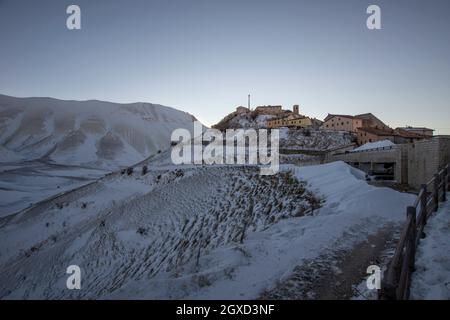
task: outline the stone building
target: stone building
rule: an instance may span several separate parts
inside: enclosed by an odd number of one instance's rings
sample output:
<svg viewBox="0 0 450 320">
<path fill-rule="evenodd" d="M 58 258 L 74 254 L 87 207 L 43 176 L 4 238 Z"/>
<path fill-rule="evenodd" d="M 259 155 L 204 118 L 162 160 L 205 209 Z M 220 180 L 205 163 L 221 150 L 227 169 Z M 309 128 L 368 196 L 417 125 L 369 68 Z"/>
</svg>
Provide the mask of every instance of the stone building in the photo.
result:
<svg viewBox="0 0 450 320">
<path fill-rule="evenodd" d="M 428 137 L 432 137 L 434 133 L 434 130 L 432 129 L 427 128 L 423 127 L 414 127 L 408 126 L 406 127 L 401 127 L 396 129 L 398 129 L 413 133 L 420 135 L 426 136 Z"/>
<path fill-rule="evenodd" d="M 324 120 L 324 124 L 323 122 L 322 128 L 326 130 L 356 132 L 357 127 L 362 127 L 362 119 L 355 119 L 355 117 L 350 115 L 345 115 L 329 114 Z"/>
<path fill-rule="evenodd" d="M 362 120 L 362 124 L 361 122 L 362 127 L 369 127 L 382 130 L 388 130 L 391 128 L 383 122 L 378 118 L 371 113 L 366 113 L 364 114 L 355 115 L 354 118 L 356 120 Z"/>
<path fill-rule="evenodd" d="M 273 119 L 268 120 L 267 123 L 267 127 L 269 128 L 290 127 L 301 128 L 305 128 L 309 127 L 313 125 L 311 118 L 305 116 L 301 116 L 296 114 L 292 114 L 290 115 L 285 117 L 281 117 Z"/>
<path fill-rule="evenodd" d="M 255 112 L 257 114 L 276 115 L 282 114 L 284 112 L 281 105 L 273 106 L 270 105 L 266 106 L 260 106 L 256 107 Z"/>
<path fill-rule="evenodd" d="M 395 143 L 395 134 L 393 130 L 379 129 L 374 128 L 370 127 L 361 127 L 356 129 L 357 137 L 357 141 L 358 145 L 362 145 L 368 143 L 374 142 L 382 140 L 388 140 L 394 143 Z"/>
<path fill-rule="evenodd" d="M 407 143 L 411 143 L 425 139 L 433 138 L 431 137 L 433 136 L 424 135 L 410 131 L 405 130 L 402 128 L 396 128 L 394 131 L 395 134 L 394 139 L 394 143 L 398 144 Z"/>
<path fill-rule="evenodd" d="M 340 131 L 357 132 L 358 129 L 363 127 L 367 128 L 368 127 L 383 130 L 390 128 L 379 119 L 371 113 L 364 113 L 366 114 L 355 115 L 357 116 L 348 115 L 332 114 L 328 114 L 324 120 L 324 124 L 322 125 L 322 129 L 329 130 Z"/>
<path fill-rule="evenodd" d="M 406 131 L 399 128 L 394 130 L 389 128 L 379 129 L 372 127 L 362 127 L 357 129 L 357 144 L 361 145 L 382 140 L 389 140 L 394 143 L 397 144 L 411 143 L 431 137 L 421 135 L 411 132 Z"/>
</svg>

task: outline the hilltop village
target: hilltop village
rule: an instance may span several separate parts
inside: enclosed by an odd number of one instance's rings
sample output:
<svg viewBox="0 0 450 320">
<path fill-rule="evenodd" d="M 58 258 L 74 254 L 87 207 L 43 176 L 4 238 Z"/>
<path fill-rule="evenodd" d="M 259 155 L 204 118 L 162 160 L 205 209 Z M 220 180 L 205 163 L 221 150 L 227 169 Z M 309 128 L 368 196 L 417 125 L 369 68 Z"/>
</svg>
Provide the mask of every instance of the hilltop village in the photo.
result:
<svg viewBox="0 0 450 320">
<path fill-rule="evenodd" d="M 302 114 L 301 110 L 299 105 L 294 105 L 291 110 L 285 110 L 279 105 L 258 106 L 254 109 L 240 106 L 213 127 L 220 130 L 242 128 L 255 128 L 280 129 L 280 149 L 281 163 L 292 163 L 300 166 L 338 161 L 342 161 L 365 172 L 370 180 L 389 181 L 417 189 L 425 181 L 429 181 L 438 170 L 447 164 L 450 159 L 450 136 L 434 135 L 434 130 L 429 128 L 408 126 L 393 128 L 371 113 L 366 113 L 354 115 L 344 114 L 328 114 L 323 121 Z"/>
<path fill-rule="evenodd" d="M 337 114 L 328 114 L 323 121 L 301 114 L 299 105 L 294 105 L 291 110 L 286 110 L 280 105 L 266 105 L 264 106 L 258 106 L 254 109 L 238 106 L 235 111 L 229 114 L 213 127 L 220 130 L 242 128 L 266 128 L 270 129 L 279 128 L 287 128 L 290 130 L 301 130 L 304 132 L 311 132 L 311 130 L 325 132 L 336 132 L 347 133 L 352 137 L 352 141 L 360 146 L 369 143 L 373 143 L 378 141 L 387 140 L 395 144 L 411 143 L 432 137 L 435 130 L 423 127 L 405 127 L 391 128 L 381 120 L 371 113 L 355 115 Z"/>
</svg>

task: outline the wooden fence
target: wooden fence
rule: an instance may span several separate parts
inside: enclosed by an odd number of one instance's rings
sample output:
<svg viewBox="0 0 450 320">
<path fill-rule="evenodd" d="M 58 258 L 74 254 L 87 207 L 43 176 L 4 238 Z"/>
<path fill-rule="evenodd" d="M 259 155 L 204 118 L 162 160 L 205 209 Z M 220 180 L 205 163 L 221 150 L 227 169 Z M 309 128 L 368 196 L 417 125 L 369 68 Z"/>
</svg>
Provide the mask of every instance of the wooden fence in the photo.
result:
<svg viewBox="0 0 450 320">
<path fill-rule="evenodd" d="M 407 217 L 406 223 L 402 232 L 393 257 L 384 275 L 380 292 L 379 299 L 409 300 L 410 292 L 411 276 L 414 271 L 416 250 L 420 240 L 424 235 L 423 230 L 430 215 L 438 210 L 440 201 L 446 201 L 446 192 L 450 190 L 450 169 L 448 164 L 426 184 L 422 185 L 419 193 L 413 205 L 407 207 L 406 211 Z"/>
</svg>

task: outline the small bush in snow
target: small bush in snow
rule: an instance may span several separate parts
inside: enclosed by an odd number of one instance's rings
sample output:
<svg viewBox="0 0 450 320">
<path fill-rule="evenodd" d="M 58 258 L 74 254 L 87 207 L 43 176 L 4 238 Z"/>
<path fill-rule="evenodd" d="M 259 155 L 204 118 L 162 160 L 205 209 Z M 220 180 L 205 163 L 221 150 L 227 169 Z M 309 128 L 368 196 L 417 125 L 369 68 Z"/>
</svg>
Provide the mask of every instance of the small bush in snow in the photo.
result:
<svg viewBox="0 0 450 320">
<path fill-rule="evenodd" d="M 148 228 L 140 227 L 139 227 L 136 232 L 141 235 L 143 235 L 143 236 L 148 234 Z"/>
<path fill-rule="evenodd" d="M 200 275 L 198 278 L 198 284 L 200 288 L 210 286 L 211 284 L 211 283 L 207 276 L 204 275 Z"/>
<path fill-rule="evenodd" d="M 131 167 L 127 168 L 127 172 L 126 170 L 128 176 L 131 176 L 133 173 L 133 167 Z"/>
<path fill-rule="evenodd" d="M 147 174 L 148 170 L 148 168 L 145 164 L 142 169 L 142 175 L 143 175 Z"/>
</svg>

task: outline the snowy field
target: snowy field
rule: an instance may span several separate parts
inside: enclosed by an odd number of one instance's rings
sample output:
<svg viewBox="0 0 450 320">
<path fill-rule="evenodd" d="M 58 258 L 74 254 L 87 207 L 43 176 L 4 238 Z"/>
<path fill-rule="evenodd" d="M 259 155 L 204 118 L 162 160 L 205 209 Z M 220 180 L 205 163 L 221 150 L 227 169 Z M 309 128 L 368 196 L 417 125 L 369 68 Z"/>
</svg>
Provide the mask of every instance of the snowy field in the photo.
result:
<svg viewBox="0 0 450 320">
<path fill-rule="evenodd" d="M 426 237 L 419 244 L 416 256 L 416 270 L 413 274 L 411 288 L 411 299 L 431 299 L 450 300 L 450 251 L 449 247 L 450 241 L 450 201 L 446 201 L 440 209 L 428 222 L 424 230 Z M 447 199 L 449 199 L 450 194 L 447 194 Z"/>
<path fill-rule="evenodd" d="M 53 196 L 92 182 L 109 172 L 105 170 L 79 166 L 71 166 L 52 164 L 36 161 L 14 163 L 0 164 L 0 218 L 19 211 L 36 204 L 38 202 Z"/>
<path fill-rule="evenodd" d="M 217 166 L 175 168 L 153 158 L 148 165 L 152 169 L 144 176 L 138 166 L 132 176 L 117 174 L 111 175 L 93 184 L 0 222 L 0 297 L 4 299 L 27 298 L 88 298 L 223 299 L 257 298 L 291 275 L 294 269 L 307 259 L 313 259 L 332 247 L 350 248 L 387 225 L 404 221 L 404 207 L 412 202 L 414 197 L 386 188 L 377 188 L 367 184 L 362 173 L 341 162 L 309 167 L 282 166 L 284 171 L 275 176 L 260 176 L 258 167 Z M 72 264 L 78 264 L 82 270 L 82 289 L 76 292 L 65 289 L 66 267 Z"/>
</svg>

